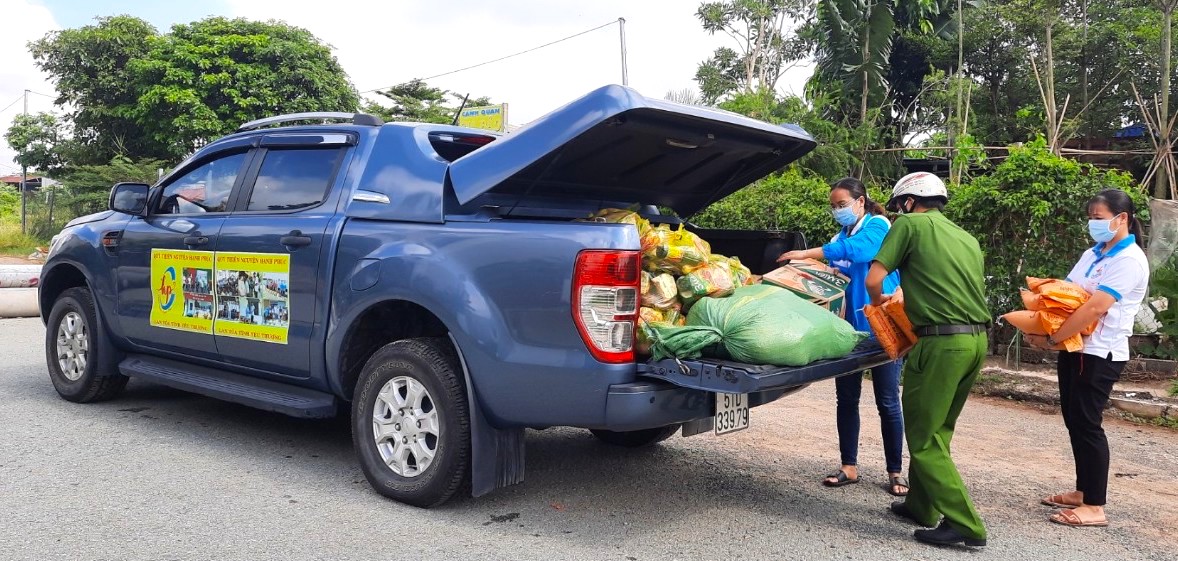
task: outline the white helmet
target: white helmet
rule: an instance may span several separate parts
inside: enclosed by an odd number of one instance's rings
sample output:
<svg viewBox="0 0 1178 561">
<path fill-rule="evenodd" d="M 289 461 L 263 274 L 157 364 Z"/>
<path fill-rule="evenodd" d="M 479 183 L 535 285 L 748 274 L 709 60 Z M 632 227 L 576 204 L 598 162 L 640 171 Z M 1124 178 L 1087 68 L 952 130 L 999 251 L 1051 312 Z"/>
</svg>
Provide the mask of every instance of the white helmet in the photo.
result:
<svg viewBox="0 0 1178 561">
<path fill-rule="evenodd" d="M 948 200 L 948 195 L 946 187 L 942 180 L 934 174 L 926 172 L 916 172 L 907 175 L 898 180 L 893 189 L 891 198 L 886 205 L 891 210 L 897 210 L 900 197 L 911 196 L 924 198 L 931 197 L 942 197 Z"/>
</svg>

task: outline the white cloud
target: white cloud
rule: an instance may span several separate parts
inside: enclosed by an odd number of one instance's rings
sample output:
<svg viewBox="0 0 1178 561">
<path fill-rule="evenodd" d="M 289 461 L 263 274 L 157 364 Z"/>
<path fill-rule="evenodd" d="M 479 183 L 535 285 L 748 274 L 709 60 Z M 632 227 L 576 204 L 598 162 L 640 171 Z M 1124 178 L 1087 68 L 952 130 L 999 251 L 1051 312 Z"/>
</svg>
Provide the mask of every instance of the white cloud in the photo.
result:
<svg viewBox="0 0 1178 561">
<path fill-rule="evenodd" d="M 256 19 L 276 18 L 307 29 L 335 48 L 336 55 L 360 91 L 393 85 L 415 78 L 428 77 L 527 49 L 625 17 L 630 85 L 649 97 L 662 97 L 667 91 L 696 86 L 693 78 L 698 64 L 731 38 L 705 34 L 695 17 L 698 0 L 605 0 L 571 3 L 536 0 L 502 0 L 494 2 L 428 2 L 424 1 L 344 2 L 327 11 L 320 0 L 227 0 L 233 15 Z M 494 64 L 430 80 L 430 84 L 462 94 L 488 95 L 496 102 L 509 102 L 509 120 L 514 124 L 524 124 L 602 85 L 622 82 L 618 25 L 613 25 L 558 44 Z M 778 85 L 783 91 L 799 93 L 811 70 L 803 68 L 790 72 Z"/>
<path fill-rule="evenodd" d="M 3 109 L 11 102 L 22 97 L 26 88 L 38 94 L 29 94 L 28 107 L 30 113 L 53 110 L 52 99 L 39 94 L 55 95 L 55 91 L 47 76 L 36 68 L 26 46 L 29 41 L 41 38 L 47 33 L 60 28 L 48 9 L 29 0 L 3 0 L 3 9 L 5 29 L 0 35 L 0 78 L 0 123 L 0 138 L 7 131 L 12 121 L 23 109 L 23 101 L 18 101 L 10 107 Z M 21 171 L 14 160 L 15 153 L 0 139 L 0 175 L 7 175 Z"/>
</svg>

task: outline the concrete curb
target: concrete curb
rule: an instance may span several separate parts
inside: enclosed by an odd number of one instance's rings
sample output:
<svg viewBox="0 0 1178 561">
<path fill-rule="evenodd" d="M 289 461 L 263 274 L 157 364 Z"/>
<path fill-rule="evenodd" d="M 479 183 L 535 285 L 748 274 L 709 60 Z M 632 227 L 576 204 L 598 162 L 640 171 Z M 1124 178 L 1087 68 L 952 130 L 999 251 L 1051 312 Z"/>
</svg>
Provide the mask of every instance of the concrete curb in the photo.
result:
<svg viewBox="0 0 1178 561">
<path fill-rule="evenodd" d="M 38 288 L 5 288 L 0 290 L 0 318 L 39 317 L 39 304 L 37 296 Z"/>
<path fill-rule="evenodd" d="M 1147 401 L 1128 398 L 1116 397 L 1110 397 L 1110 405 L 1117 409 L 1136 416 L 1148 419 L 1164 419 L 1178 413 L 1174 406 L 1170 404 L 1162 402 Z"/>
<path fill-rule="evenodd" d="M 982 374 L 999 377 L 1007 382 L 1017 383 L 1023 382 L 1023 387 L 1010 384 L 998 388 L 996 392 L 986 394 L 1023 401 L 1059 406 L 1059 392 L 1054 389 L 1043 389 L 1043 385 L 1050 385 L 1050 381 L 1038 376 L 1022 373 L 1001 368 L 987 367 L 982 370 Z M 1139 399 L 1127 396 L 1137 395 L 1142 392 L 1132 392 L 1116 391 L 1121 394 L 1110 397 L 1109 407 L 1145 419 L 1178 419 L 1178 405 L 1167 401 L 1152 399 Z M 1023 390 L 1027 386 L 1040 389 Z"/>
<path fill-rule="evenodd" d="M 38 286 L 40 276 L 42 267 L 38 265 L 0 265 L 0 288 L 30 288 Z"/>
</svg>

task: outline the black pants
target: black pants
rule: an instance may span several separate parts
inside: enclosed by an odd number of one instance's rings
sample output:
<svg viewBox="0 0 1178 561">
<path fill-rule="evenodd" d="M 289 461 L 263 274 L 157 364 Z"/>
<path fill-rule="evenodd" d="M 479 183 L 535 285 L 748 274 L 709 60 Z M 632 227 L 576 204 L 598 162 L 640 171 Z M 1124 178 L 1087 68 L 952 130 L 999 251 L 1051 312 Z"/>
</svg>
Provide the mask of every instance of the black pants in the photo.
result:
<svg viewBox="0 0 1178 561">
<path fill-rule="evenodd" d="M 1113 362 L 1110 355 L 1101 357 L 1080 353 L 1060 352 L 1057 369 L 1063 419 L 1069 432 L 1076 470 L 1076 490 L 1083 492 L 1083 502 L 1088 505 L 1105 506 L 1109 469 L 1109 451 L 1107 439 L 1102 427 L 1103 411 L 1107 404 L 1113 385 L 1119 379 L 1126 362 Z"/>
</svg>

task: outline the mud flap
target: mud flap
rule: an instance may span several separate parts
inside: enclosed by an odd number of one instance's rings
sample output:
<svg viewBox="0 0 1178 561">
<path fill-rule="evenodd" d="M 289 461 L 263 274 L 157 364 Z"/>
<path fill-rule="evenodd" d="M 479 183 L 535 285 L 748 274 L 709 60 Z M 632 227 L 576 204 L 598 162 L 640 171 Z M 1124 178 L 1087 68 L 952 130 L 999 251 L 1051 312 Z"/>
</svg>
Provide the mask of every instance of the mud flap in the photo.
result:
<svg viewBox="0 0 1178 561">
<path fill-rule="evenodd" d="M 466 385 L 470 418 L 471 444 L 471 493 L 473 497 L 479 497 L 490 493 L 497 489 L 520 483 L 524 480 L 525 468 L 525 437 L 523 428 L 499 429 L 490 424 L 483 414 L 475 393 L 468 368 L 460 348 L 451 333 L 450 337 L 462 366 Z"/>
</svg>

